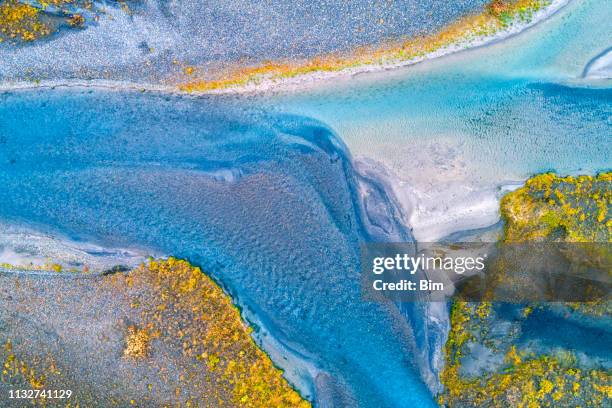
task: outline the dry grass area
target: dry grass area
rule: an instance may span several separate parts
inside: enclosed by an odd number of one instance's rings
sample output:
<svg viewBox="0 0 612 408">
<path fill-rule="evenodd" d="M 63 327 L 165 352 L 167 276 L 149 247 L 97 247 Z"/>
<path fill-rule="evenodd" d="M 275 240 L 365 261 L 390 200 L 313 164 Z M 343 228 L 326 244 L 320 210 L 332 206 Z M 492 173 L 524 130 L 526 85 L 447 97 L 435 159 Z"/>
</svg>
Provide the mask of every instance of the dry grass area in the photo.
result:
<svg viewBox="0 0 612 408">
<path fill-rule="evenodd" d="M 81 28 L 85 26 L 85 19 L 82 14 L 71 12 L 68 7 L 75 6 L 91 9 L 93 3 L 89 0 L 41 0 L 37 2 L 28 3 L 17 0 L 0 0 L 0 42 L 8 41 L 14 44 L 32 42 L 49 36 L 57 31 L 62 24 L 75 28 Z M 52 7 L 56 11 L 53 13 L 46 12 Z"/>
<path fill-rule="evenodd" d="M 288 383 L 266 354 L 259 348 L 250 335 L 252 330 L 242 319 L 239 311 L 219 286 L 199 269 L 184 261 L 170 258 L 162 261 L 151 261 L 126 273 L 118 272 L 106 275 L 76 274 L 52 274 L 42 277 L 13 274 L 0 276 L 0 340 L 4 346 L 0 350 L 0 361 L 5 365 L 0 380 L 0 393 L 12 388 L 57 389 L 71 389 L 74 393 L 69 401 L 55 401 L 50 405 L 68 403 L 73 406 L 264 407 L 304 408 L 311 406 Z M 34 404 L 44 406 L 48 401 L 37 399 Z"/>
</svg>

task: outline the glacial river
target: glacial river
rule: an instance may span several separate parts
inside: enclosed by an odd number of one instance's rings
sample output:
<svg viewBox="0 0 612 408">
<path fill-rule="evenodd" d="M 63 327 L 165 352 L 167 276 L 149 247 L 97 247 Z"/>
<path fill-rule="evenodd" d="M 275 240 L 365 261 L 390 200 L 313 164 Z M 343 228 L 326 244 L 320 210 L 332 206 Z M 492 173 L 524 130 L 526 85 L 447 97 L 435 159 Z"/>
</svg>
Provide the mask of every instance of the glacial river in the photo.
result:
<svg viewBox="0 0 612 408">
<path fill-rule="evenodd" d="M 460 228 L 483 226 L 496 222 L 495 198 L 500 186 L 550 168 L 562 172 L 590 172 L 610 168 L 611 102 L 610 82 L 592 82 L 579 77 L 588 61 L 610 46 L 612 9 L 602 0 L 572 3 L 549 20 L 508 41 L 390 73 L 378 74 L 273 97 L 186 97 L 75 88 L 0 93 L 0 221 L 110 247 L 132 247 L 188 259 L 212 275 L 244 309 L 245 315 L 262 327 L 261 342 L 279 347 L 272 354 L 294 383 L 323 406 L 406 407 L 434 405 L 431 389 L 438 387 L 435 377 L 447 325 L 443 307 L 422 305 L 403 308 L 362 301 L 359 286 L 359 243 L 365 241 L 411 241 L 410 220 L 415 220 L 415 237 L 435 238 Z M 464 213 L 443 219 L 457 205 Z M 490 205 L 476 207 L 493 194 Z"/>
</svg>

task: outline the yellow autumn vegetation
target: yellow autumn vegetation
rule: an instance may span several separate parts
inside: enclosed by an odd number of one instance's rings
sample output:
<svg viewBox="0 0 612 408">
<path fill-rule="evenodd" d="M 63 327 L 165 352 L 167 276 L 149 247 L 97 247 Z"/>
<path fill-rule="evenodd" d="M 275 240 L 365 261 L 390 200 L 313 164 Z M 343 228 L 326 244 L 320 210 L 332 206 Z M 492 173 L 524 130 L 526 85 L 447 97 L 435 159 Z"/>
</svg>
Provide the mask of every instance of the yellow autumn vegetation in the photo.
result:
<svg viewBox="0 0 612 408">
<path fill-rule="evenodd" d="M 72 13 L 66 8 L 67 6 L 76 5 L 90 9 L 93 3 L 89 0 L 42 0 L 38 2 L 39 7 L 16 0 L 0 0 L 0 42 L 6 41 L 17 42 L 31 42 L 49 36 L 57 30 L 56 24 L 52 24 L 50 19 L 45 15 L 45 11 L 48 7 L 52 6 L 57 9 L 61 10 L 61 17 L 56 19 L 65 21 L 69 26 L 79 28 L 85 26 L 85 19 L 82 14 Z"/>
<path fill-rule="evenodd" d="M 550 4 L 551 0 L 495 0 L 481 13 L 464 17 L 433 34 L 399 41 L 389 41 L 381 45 L 363 46 L 346 53 L 330 53 L 303 60 L 293 61 L 267 61 L 255 66 L 230 68 L 211 78 L 185 79 L 183 84 L 179 85 L 180 90 L 191 92 L 200 92 L 238 87 L 257 83 L 263 80 L 274 80 L 294 77 L 315 72 L 332 72 L 362 66 L 410 61 L 446 47 L 483 36 L 491 35 L 505 28 L 513 21 L 529 21 L 535 12 Z M 186 67 L 185 71 L 191 76 L 198 71 L 193 67 Z"/>
<path fill-rule="evenodd" d="M 10 339 L 4 338 L 5 346 L 0 348 L 0 362 L 4 362 L 1 381 L 11 387 L 42 389 L 60 386 L 74 391 L 69 406 L 96 406 L 94 401 L 104 401 L 105 406 L 127 406 L 126 401 L 133 406 L 277 408 L 307 408 L 311 406 L 283 377 L 283 373 L 257 345 L 251 336 L 252 330 L 243 320 L 239 310 L 219 286 L 199 269 L 182 260 L 171 258 L 158 261 L 152 260 L 126 273 L 122 272 L 94 276 L 90 275 L 83 282 L 91 298 L 108 300 L 110 307 L 122 309 L 121 319 L 113 323 L 123 335 L 120 356 L 109 355 L 106 362 L 122 376 L 117 380 L 123 392 L 115 396 L 102 395 L 90 384 L 78 382 L 81 376 L 72 372 L 73 363 L 62 354 L 43 353 L 44 358 L 40 357 L 35 339 L 26 341 L 22 338 L 15 341 L 16 348 Z M 88 370 L 88 375 L 95 375 L 98 367 L 77 364 L 79 370 Z M 153 373 L 144 389 L 141 381 L 143 371 Z M 45 406 L 45 399 L 30 401 L 35 406 Z M 114 349 L 116 338 L 112 333 L 108 339 Z M 58 309 L 58 314 L 70 312 Z"/>
<path fill-rule="evenodd" d="M 184 261 L 171 258 L 165 261 L 152 261 L 126 274 L 114 274 L 109 276 L 109 286 L 116 288 L 137 288 L 139 295 L 131 302 L 141 313 L 140 328 L 130 328 L 126 341 L 128 348 L 131 344 L 139 358 L 155 353 L 155 342 L 161 342 L 168 348 L 180 350 L 183 357 L 194 361 L 196 371 L 207 371 L 207 380 L 201 384 L 194 384 L 198 375 L 190 369 L 178 374 L 190 379 L 191 384 L 185 384 L 185 388 L 197 389 L 209 396 L 214 395 L 219 406 L 305 408 L 311 406 L 284 380 L 281 370 L 275 367 L 270 359 L 255 343 L 250 334 L 252 329 L 242 321 L 239 311 L 219 286 L 197 268 Z M 185 402 L 197 406 L 198 395 L 191 395 Z"/>
<path fill-rule="evenodd" d="M 126 344 L 124 350 L 124 357 L 128 358 L 139 359 L 147 357 L 149 354 L 151 337 L 146 329 L 141 329 L 134 326 L 129 326 L 126 338 Z"/>
<path fill-rule="evenodd" d="M 474 332 L 487 325 L 486 317 L 476 309 L 491 307 L 481 304 L 455 301 L 451 309 L 451 329 L 445 348 L 446 364 L 440 376 L 445 391 L 438 396 L 439 405 L 450 407 L 461 406 L 514 407 L 536 408 L 543 407 L 572 406 L 593 407 L 608 406 L 612 401 L 612 376 L 609 370 L 597 369 L 582 369 L 571 362 L 575 360 L 569 351 L 563 358 L 557 355 L 545 355 L 523 354 L 513 345 L 508 349 L 504 358 L 504 367 L 500 370 L 478 377 L 468 377 L 461 374 L 461 358 L 466 352 L 467 343 L 474 340 Z"/>
<path fill-rule="evenodd" d="M 0 42 L 6 39 L 10 40 L 33 41 L 37 39 L 51 34 L 52 30 L 50 26 L 42 20 L 40 10 L 30 5 L 21 3 L 15 0 L 5 0 L 0 3 Z"/>
<path fill-rule="evenodd" d="M 505 222 L 504 242 L 543 241 L 558 240 L 568 242 L 610 242 L 612 235 L 612 220 L 610 211 L 612 204 L 612 172 L 608 172 L 593 176 L 587 175 L 562 177 L 551 173 L 540 174 L 528 180 L 525 186 L 505 196 L 501 202 L 501 213 Z"/>
<path fill-rule="evenodd" d="M 443 406 L 538 407 L 574 406 L 589 407 L 610 406 L 612 402 L 612 374 L 610 370 L 581 368 L 570 351 L 558 351 L 553 355 L 536 355 L 531 352 L 519 350 L 513 343 L 504 350 L 504 367 L 474 378 L 461 373 L 462 359 L 468 352 L 470 342 L 485 344 L 491 338 L 481 334 L 488 332 L 495 318 L 491 302 L 471 303 L 456 299 L 452 304 L 450 317 L 451 327 L 445 347 L 446 363 L 440 377 L 445 390 L 438 396 L 438 402 Z M 558 176 L 552 173 L 536 175 L 527 181 L 524 187 L 507 194 L 501 201 L 501 213 L 505 223 L 503 241 L 511 243 L 527 241 L 598 242 L 611 242 L 612 235 L 611 231 L 610 208 L 612 204 L 612 173 L 608 172 L 593 176 Z M 612 315 L 610 302 L 602 301 L 565 304 L 579 313 L 595 316 Z M 529 319 L 535 308 L 547 307 L 542 305 L 527 304 L 522 308 L 522 319 Z"/>
<path fill-rule="evenodd" d="M 0 381 L 7 383 L 13 382 L 16 379 L 21 380 L 34 389 L 39 389 L 45 386 L 45 378 L 44 374 L 40 374 L 25 361 L 18 358 L 16 354 L 13 351 L 13 346 L 10 340 L 7 340 L 1 350 L 0 354 L 3 358 L 2 373 L 0 376 Z"/>
</svg>

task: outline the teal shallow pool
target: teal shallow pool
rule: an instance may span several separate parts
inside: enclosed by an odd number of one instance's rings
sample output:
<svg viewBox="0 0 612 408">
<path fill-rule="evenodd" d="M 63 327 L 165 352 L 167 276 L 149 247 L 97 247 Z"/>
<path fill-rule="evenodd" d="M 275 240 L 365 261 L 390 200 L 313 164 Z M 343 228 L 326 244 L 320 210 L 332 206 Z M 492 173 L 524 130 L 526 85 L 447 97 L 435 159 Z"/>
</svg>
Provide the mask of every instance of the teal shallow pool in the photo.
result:
<svg viewBox="0 0 612 408">
<path fill-rule="evenodd" d="M 517 183 L 538 172 L 553 170 L 563 173 L 593 172 L 610 168 L 611 101 L 610 80 L 590 81 L 582 78 L 585 66 L 610 47 L 612 8 L 605 0 L 572 1 L 550 18 L 516 36 L 490 46 L 470 50 L 395 71 L 368 75 L 319 84 L 311 89 L 263 98 L 262 103 L 274 110 L 310 116 L 323 121 L 336 131 L 357 159 L 373 160 L 385 168 L 408 216 L 408 220 L 419 239 L 436 239 L 457 229 L 481 227 L 494 223 L 497 218 L 497 199 L 500 185 Z"/>
</svg>

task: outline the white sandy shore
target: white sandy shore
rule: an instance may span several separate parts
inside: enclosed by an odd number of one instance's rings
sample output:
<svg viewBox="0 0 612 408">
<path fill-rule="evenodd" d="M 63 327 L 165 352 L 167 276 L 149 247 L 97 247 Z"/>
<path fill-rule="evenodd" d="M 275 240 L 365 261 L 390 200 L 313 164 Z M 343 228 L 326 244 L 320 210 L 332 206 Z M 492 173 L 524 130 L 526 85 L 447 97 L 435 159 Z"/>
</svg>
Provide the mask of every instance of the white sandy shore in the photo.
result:
<svg viewBox="0 0 612 408">
<path fill-rule="evenodd" d="M 506 193 L 523 185 L 523 182 L 515 181 L 507 181 L 494 186 L 477 187 L 460 183 L 452 183 L 433 190 L 424 191 L 415 189 L 408 185 L 394 184 L 394 192 L 403 196 L 399 201 L 403 203 L 409 199 L 413 208 L 409 216 L 409 224 L 416 240 L 422 242 L 435 242 L 456 232 L 474 230 L 489 227 L 501 221 L 499 207 L 501 197 Z"/>
<path fill-rule="evenodd" d="M 526 180 L 504 180 L 497 183 L 476 184 L 467 180 L 460 179 L 445 181 L 438 180 L 434 183 L 414 181 L 421 178 L 418 173 L 413 174 L 411 180 L 407 180 L 395 174 L 384 165 L 367 158 L 358 158 L 355 162 L 355 168 L 360 173 L 369 175 L 376 178 L 385 188 L 393 201 L 399 207 L 400 217 L 399 221 L 407 227 L 418 242 L 435 242 L 454 233 L 490 227 L 500 221 L 499 201 L 506 193 L 522 186 Z M 435 168 L 427 168 L 423 174 L 435 173 Z"/>
<path fill-rule="evenodd" d="M 200 95 L 205 94 L 254 94 L 272 91 L 290 91 L 300 89 L 305 89 L 324 85 L 326 81 L 355 75 L 396 69 L 470 49 L 490 45 L 516 35 L 551 16 L 568 4 L 571 0 L 553 0 L 551 4 L 536 12 L 528 23 L 516 21 L 503 30 L 499 31 L 492 35 L 477 37 L 472 39 L 462 40 L 452 45 L 437 50 L 421 57 L 400 61 L 395 60 L 379 64 L 363 65 L 332 72 L 328 71 L 319 71 L 290 78 L 274 79 L 264 79 L 241 86 L 215 90 L 186 92 L 179 89 L 179 84 L 171 84 L 141 83 L 111 80 L 87 80 L 83 79 L 42 81 L 33 82 L 29 81 L 9 81 L 0 83 L 0 91 L 24 90 L 31 89 L 67 87 L 89 87 L 112 90 L 150 91 L 168 93 Z"/>
<path fill-rule="evenodd" d="M 139 249 L 110 248 L 86 242 L 77 241 L 55 234 L 47 233 L 15 225 L 0 223 L 0 264 L 8 264 L 14 266 L 14 270 L 35 272 L 41 270 L 48 269 L 50 264 L 57 264 L 68 270 L 73 269 L 81 271 L 83 266 L 87 266 L 91 274 L 99 273 L 119 265 L 130 267 L 134 267 L 146 261 L 149 255 L 159 256 Z"/>
<path fill-rule="evenodd" d="M 281 339 L 277 333 L 271 332 L 269 328 L 256 313 L 252 312 L 241 303 L 236 298 L 232 296 L 232 301 L 240 308 L 242 318 L 248 322 L 250 326 L 257 329 L 251 334 L 255 341 L 265 352 L 269 356 L 276 366 L 283 370 L 283 375 L 292 386 L 299 392 L 302 397 L 312 401 L 319 399 L 316 384 L 316 380 L 319 375 L 325 372 L 318 368 L 312 358 L 308 356 L 304 350 L 298 351 L 297 345 L 291 343 L 286 339 Z"/>
</svg>

